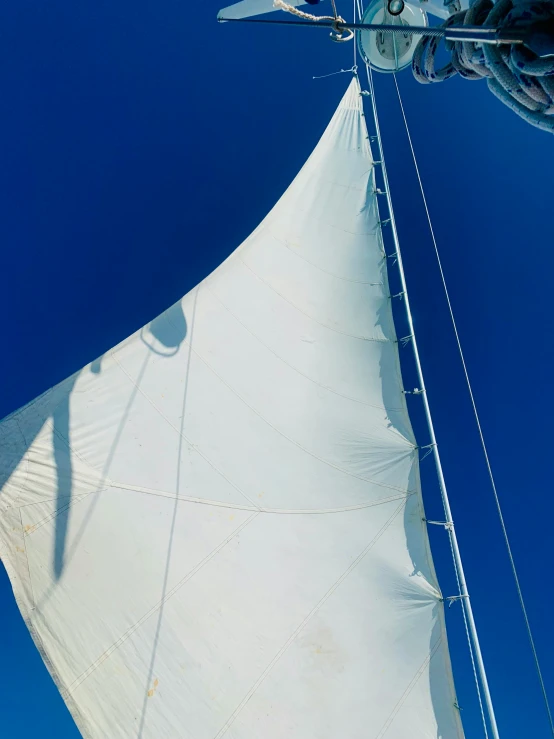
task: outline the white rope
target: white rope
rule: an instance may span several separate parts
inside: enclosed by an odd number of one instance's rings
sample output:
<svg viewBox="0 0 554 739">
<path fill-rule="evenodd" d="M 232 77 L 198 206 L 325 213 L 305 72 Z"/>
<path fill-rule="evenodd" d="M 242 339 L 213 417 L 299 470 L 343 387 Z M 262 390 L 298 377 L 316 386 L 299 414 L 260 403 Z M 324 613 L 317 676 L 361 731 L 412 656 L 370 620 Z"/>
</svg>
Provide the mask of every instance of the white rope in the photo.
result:
<svg viewBox="0 0 554 739">
<path fill-rule="evenodd" d="M 304 12 L 282 0 L 274 0 L 273 4 L 275 8 L 280 9 L 284 11 L 306 20 L 319 21 L 337 21 L 344 22 L 344 20 L 338 16 L 319 16 Z"/>
<path fill-rule="evenodd" d="M 425 209 L 446 299 L 458 349 L 478 431 L 499 518 L 521 607 L 543 696 L 552 734 L 554 737 L 554 723 L 535 645 L 514 559 L 512 552 L 492 469 L 469 376 L 446 281 L 424 190 L 404 108 L 396 76 L 393 74 L 395 85 L 416 172 Z"/>
<path fill-rule="evenodd" d="M 339 29 L 338 24 L 345 24 L 345 20 L 337 14 L 336 6 L 334 0 L 332 0 L 333 6 L 334 16 L 318 16 L 304 12 L 282 0 L 274 0 L 273 4 L 275 8 L 280 9 L 301 18 L 312 21 L 330 21 L 334 23 L 333 30 L 330 35 L 332 40 L 336 42 L 347 42 L 354 38 L 354 32 L 350 29 Z"/>
</svg>

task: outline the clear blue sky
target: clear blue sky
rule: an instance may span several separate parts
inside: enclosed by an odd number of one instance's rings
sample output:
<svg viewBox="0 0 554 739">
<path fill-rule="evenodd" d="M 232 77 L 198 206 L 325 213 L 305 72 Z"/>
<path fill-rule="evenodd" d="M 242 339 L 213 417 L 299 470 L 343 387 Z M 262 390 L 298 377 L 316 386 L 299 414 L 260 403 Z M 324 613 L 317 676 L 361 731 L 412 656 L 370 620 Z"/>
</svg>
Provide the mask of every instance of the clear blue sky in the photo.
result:
<svg viewBox="0 0 554 739">
<path fill-rule="evenodd" d="M 320 136 L 349 80 L 346 74 L 312 82 L 312 77 L 351 65 L 351 45 L 330 44 L 326 31 L 215 24 L 215 14 L 223 1 L 146 0 L 53 0 L 45 4 L 22 0 L 0 6 L 0 89 L 2 93 L 0 171 L 1 315 L 5 315 L 0 370 L 0 418 L 98 356 L 186 293 L 249 234 L 291 181 Z M 527 126 L 489 94 L 485 84 L 456 79 L 431 87 L 418 86 L 407 70 L 399 78 L 465 350 L 548 687 L 554 700 L 554 649 L 552 645 L 552 414 L 553 319 L 551 305 L 554 137 Z M 448 318 L 417 185 L 391 79 L 382 75 L 377 81 L 388 166 L 423 362 L 456 523 L 503 739 L 547 739 L 549 733 Z M 24 627 L 3 569 L 0 575 L 0 613 L 3 675 L 0 705 L 2 735 L 10 739 L 44 738 L 69 739 L 79 736 Z M 457 689 L 468 739 L 481 736 L 458 605 L 447 613 Z M 430 532 L 443 592 L 453 591 L 451 562 L 442 531 Z M 424 465 L 425 499 L 429 516 L 441 516 L 438 492 L 430 458 Z M 414 418 L 421 443 L 427 440 L 420 417 Z M 409 350 L 405 350 L 407 385 L 412 381 Z"/>
</svg>

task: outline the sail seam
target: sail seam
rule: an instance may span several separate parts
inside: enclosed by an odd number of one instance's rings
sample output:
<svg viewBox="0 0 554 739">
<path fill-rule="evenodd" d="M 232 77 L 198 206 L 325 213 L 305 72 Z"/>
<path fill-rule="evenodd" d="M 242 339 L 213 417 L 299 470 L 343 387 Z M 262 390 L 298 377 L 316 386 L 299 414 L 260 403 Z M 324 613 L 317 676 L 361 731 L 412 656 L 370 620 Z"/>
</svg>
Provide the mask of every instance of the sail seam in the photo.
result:
<svg viewBox="0 0 554 739">
<path fill-rule="evenodd" d="M 351 231 L 342 227 L 324 220 L 306 209 L 296 204 L 295 207 L 295 212 L 300 213 L 309 213 L 311 220 L 320 224 L 328 228 L 334 229 L 346 234 L 363 237 L 366 236 L 372 236 L 376 234 L 376 229 L 367 232 Z M 271 216 L 271 212 L 260 225 L 267 227 L 268 223 L 266 221 Z M 236 256 L 236 252 L 230 255 L 230 257 Z M 241 246 L 245 246 L 246 242 L 245 240 Z M 278 202 L 275 207 L 280 204 Z M 254 235 L 254 231 L 252 235 Z"/>
<path fill-rule="evenodd" d="M 323 268 L 306 258 L 284 241 L 276 236 L 275 234 L 270 231 L 269 234 L 276 242 L 287 249 L 298 258 L 320 271 L 340 281 L 352 284 L 357 284 L 369 286 L 382 286 L 383 283 L 352 279 L 340 276 Z"/>
<path fill-rule="evenodd" d="M 93 663 L 78 677 L 70 684 L 66 690 L 68 695 L 72 693 L 107 659 L 141 626 L 153 615 L 184 585 L 201 569 L 212 559 L 234 538 L 251 522 L 260 514 L 257 510 L 250 516 L 239 526 L 219 545 L 190 571 L 155 605 L 140 618 L 137 622 L 127 629 L 121 637 L 115 642 Z"/>
<path fill-rule="evenodd" d="M 276 427 L 249 403 L 230 385 L 223 379 L 199 353 L 187 344 L 189 347 L 210 371 L 245 405 L 263 421 L 278 434 L 303 451 L 324 464 L 331 467 L 344 474 L 378 486 L 402 492 L 408 492 L 401 488 L 385 483 L 379 482 L 373 479 L 364 477 L 344 469 L 321 457 L 308 449 Z M 403 437 L 407 445 L 402 451 L 402 460 L 406 456 L 413 453 L 416 447 Z M 377 441 L 381 441 L 378 437 L 374 437 L 368 434 L 367 438 Z M 159 409 L 152 403 L 164 418 L 165 418 Z"/>
<path fill-rule="evenodd" d="M 25 453 L 24 460 L 24 479 L 21 488 L 14 498 L 13 505 L 14 508 L 18 507 L 17 503 L 22 497 L 28 488 L 28 482 L 30 467 L 30 463 L 27 455 Z M 20 424 L 18 419 L 16 415 L 14 418 L 16 424 L 23 439 L 24 445 L 27 450 L 28 448 L 27 441 Z M 16 472 L 17 466 L 14 471 Z"/>
<path fill-rule="evenodd" d="M 366 341 L 370 341 L 382 343 L 390 343 L 392 340 L 388 338 L 377 338 L 351 334 L 322 322 L 307 313 L 286 297 L 267 281 L 263 278 L 239 256 L 237 254 L 237 259 L 258 279 L 277 295 L 278 295 L 295 309 L 316 323 L 332 331 L 349 337 L 355 339 Z"/>
<path fill-rule="evenodd" d="M 118 365 L 123 373 L 127 376 L 131 383 L 135 384 L 138 390 L 143 396 L 176 433 L 178 433 L 190 446 L 192 451 L 195 451 L 201 457 L 224 479 L 252 505 L 259 511 L 258 506 L 209 459 L 198 447 L 198 445 L 193 442 L 176 427 L 169 420 L 146 393 L 141 388 L 137 386 L 132 378 L 114 355 L 114 360 Z"/>
<path fill-rule="evenodd" d="M 439 648 L 442 643 L 442 635 L 432 648 L 430 653 L 426 658 L 414 676 L 390 714 L 382 728 L 375 738 L 376 739 L 383 739 L 394 721 L 402 706 L 417 683 Z"/>
<path fill-rule="evenodd" d="M 235 510 L 254 511 L 265 514 L 290 515 L 330 514 L 354 511 L 377 506 L 398 500 L 403 500 L 417 493 L 409 491 L 374 501 L 344 507 L 321 509 L 282 509 L 278 508 L 256 507 L 199 498 L 171 492 L 112 482 L 110 487 L 127 491 L 179 500 L 185 502 Z"/>
<path fill-rule="evenodd" d="M 21 538 L 23 542 L 24 551 L 28 574 L 30 591 L 31 591 L 32 607 L 35 608 L 36 601 L 33 584 L 30 565 L 29 560 L 27 549 L 26 537 L 25 536 L 21 510 L 19 510 L 19 516 L 21 528 Z"/>
<path fill-rule="evenodd" d="M 30 535 L 47 523 L 56 518 L 74 505 L 93 495 L 99 494 L 105 491 L 110 486 L 106 481 L 106 485 L 104 488 L 75 496 L 65 496 L 68 500 L 68 502 L 62 506 L 30 526 L 25 532 L 24 535 L 26 537 Z M 42 501 L 42 500 L 30 505 L 37 505 L 48 501 Z M 57 498 L 50 498 L 49 501 L 58 500 Z M 20 510 L 26 506 L 22 506 L 18 508 Z"/>
<path fill-rule="evenodd" d="M 362 187 L 357 187 L 342 183 L 336 180 L 332 180 L 317 174 L 317 171 L 313 171 L 307 179 L 308 184 L 311 184 L 311 181 L 314 181 L 339 187 L 346 190 L 363 193 L 366 192 L 366 188 Z M 365 176 L 370 173 L 374 165 L 374 164 L 371 160 L 369 169 L 365 170 L 359 177 L 360 181 Z M 357 149 L 351 149 L 350 151 L 358 153 Z M 285 194 L 290 195 L 292 188 L 289 188 L 289 192 Z"/>
<path fill-rule="evenodd" d="M 363 193 L 365 191 L 365 187 L 357 187 L 324 177 L 318 174 L 316 168 L 306 179 L 306 183 L 310 184 L 316 182 L 339 187 L 345 190 Z M 361 174 L 358 179 L 361 179 L 371 171 L 373 164 L 372 162 L 370 168 Z M 294 188 L 290 187 L 288 192 L 285 193 L 285 197 L 294 194 Z M 351 149 L 352 152 L 358 153 L 357 149 Z M 301 187 L 305 187 L 303 183 Z"/>
<path fill-rule="evenodd" d="M 226 722 L 213 739 L 220 739 L 228 730 L 239 714 L 257 690 L 267 676 L 299 634 L 313 617 L 323 606 L 347 577 L 355 569 L 390 526 L 398 514 L 404 507 L 404 501 L 395 510 L 391 516 L 370 542 L 349 567 L 337 580 L 308 614 L 277 653 Z"/>
<path fill-rule="evenodd" d="M 248 331 L 256 340 L 276 357 L 286 365 L 305 378 L 317 386 L 330 392 L 338 396 L 365 406 L 369 407 L 389 413 L 396 412 L 404 412 L 405 408 L 399 407 L 388 408 L 377 404 L 373 404 L 344 394 L 328 386 L 321 383 L 304 373 L 281 356 L 268 345 L 241 320 L 219 297 L 208 285 L 206 287 L 210 293 L 234 319 Z"/>
</svg>

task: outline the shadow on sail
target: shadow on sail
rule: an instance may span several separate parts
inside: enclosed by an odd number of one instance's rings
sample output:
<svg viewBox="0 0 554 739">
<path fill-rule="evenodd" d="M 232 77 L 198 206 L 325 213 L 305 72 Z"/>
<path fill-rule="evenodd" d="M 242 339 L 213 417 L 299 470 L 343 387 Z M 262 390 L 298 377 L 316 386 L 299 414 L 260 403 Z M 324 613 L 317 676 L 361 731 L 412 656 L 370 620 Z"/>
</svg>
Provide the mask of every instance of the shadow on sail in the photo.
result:
<svg viewBox="0 0 554 739">
<path fill-rule="evenodd" d="M 72 504 L 74 472 L 71 451 L 71 393 L 82 370 L 48 391 L 12 416 L 13 428 L 8 450 L 3 453 L 3 464 L 0 470 L 0 491 L 4 488 L 47 423 L 51 425 L 51 440 L 55 479 L 55 514 L 53 520 L 52 572 L 54 581 L 58 581 L 83 535 L 94 510 L 102 484 L 98 488 L 91 503 L 84 522 L 72 540 L 70 550 L 66 551 Z M 159 355 L 171 357 L 176 353 L 186 336 L 188 326 L 179 301 L 148 324 L 148 340 L 142 340 L 149 350 Z M 138 389 L 136 387 L 120 420 L 119 426 L 102 472 L 102 481 L 108 476 L 111 463 Z M 95 375 L 100 375 L 106 356 L 102 355 L 90 364 L 89 371 Z M 47 592 L 36 607 L 44 606 L 51 592 Z M 144 371 L 147 363 L 146 354 Z"/>
<path fill-rule="evenodd" d="M 52 430 L 52 447 L 55 477 L 55 502 L 60 514 L 55 517 L 55 528 L 52 566 L 55 579 L 59 579 L 63 569 L 64 553 L 72 491 L 72 464 L 67 443 L 69 436 L 69 421 L 70 395 L 80 373 L 78 372 L 63 382 L 51 389 L 5 420 L 13 422 L 7 451 L 3 451 L 0 473 L 0 491 L 4 491 L 30 448 L 35 442 L 46 424 L 50 423 Z M 18 495 L 22 494 L 30 484 L 27 471 L 13 483 L 19 488 Z"/>
<path fill-rule="evenodd" d="M 177 302 L 149 323 L 146 328 L 141 331 L 141 337 L 146 346 L 155 353 L 164 356 L 172 356 L 177 353 L 187 334 L 187 325 L 181 304 L 181 300 Z"/>
<path fill-rule="evenodd" d="M 55 535 L 53 560 L 53 570 L 55 581 L 60 579 L 63 569 L 68 525 L 71 506 L 72 484 L 72 464 L 71 455 L 68 444 L 70 430 L 69 423 L 69 392 L 55 409 L 52 415 L 53 424 L 52 431 L 53 453 L 56 470 L 57 483 L 56 500 L 56 508 L 59 512 L 55 519 Z"/>
<path fill-rule="evenodd" d="M 146 354 L 139 378 L 119 422 L 115 437 L 102 470 L 100 483 L 81 526 L 73 538 L 70 551 L 66 553 L 66 542 L 71 506 L 71 465 L 69 437 L 69 394 L 57 407 L 53 415 L 53 430 L 54 452 L 58 480 L 57 501 L 60 505 L 56 517 L 54 549 L 54 577 L 58 580 L 82 538 L 90 521 L 107 477 L 121 437 L 148 364 L 148 354 Z M 141 331 L 143 342 L 153 353 L 170 358 L 175 355 L 187 334 L 187 323 L 179 300 L 175 304 L 151 321 L 146 328 Z M 90 372 L 100 375 L 104 354 L 90 364 Z M 63 500 L 67 498 L 69 499 L 64 507 Z M 151 335 L 144 339 L 146 331 Z M 66 445 L 61 439 L 67 439 Z"/>
</svg>

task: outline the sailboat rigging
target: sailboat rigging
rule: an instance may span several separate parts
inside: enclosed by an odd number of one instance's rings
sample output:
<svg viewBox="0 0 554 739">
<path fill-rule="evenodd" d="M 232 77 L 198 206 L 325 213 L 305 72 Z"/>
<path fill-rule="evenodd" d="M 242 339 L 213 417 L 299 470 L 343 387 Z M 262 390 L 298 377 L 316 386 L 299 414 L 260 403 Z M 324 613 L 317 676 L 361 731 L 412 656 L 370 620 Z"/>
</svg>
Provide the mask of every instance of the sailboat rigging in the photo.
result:
<svg viewBox="0 0 554 739">
<path fill-rule="evenodd" d="M 1 466 L 5 482 L 0 495 L 0 553 L 25 622 L 82 735 L 90 739 L 283 739 L 424 739 L 465 737 L 448 647 L 444 608 L 456 603 L 464 615 L 486 736 L 500 737 L 464 571 L 421 364 L 385 162 L 372 71 L 398 71 L 431 50 L 415 36 L 469 39 L 462 34 L 490 35 L 490 29 L 456 28 L 448 20 L 472 9 L 426 0 L 447 23 L 435 33 L 420 2 L 375 2 L 366 9 L 356 1 L 354 23 L 346 23 L 334 9 L 329 24 L 334 41 L 354 40 L 353 76 L 325 132 L 293 182 L 251 235 L 215 270 L 169 309 L 91 364 L 0 422 Z M 458 592 L 442 592 L 435 572 L 427 527 L 442 526 L 452 549 Z M 427 454 L 434 458 L 445 520 L 428 520 L 423 507 L 420 463 Z M 220 20 L 251 22 L 250 16 L 275 10 L 272 0 L 245 0 L 221 11 Z M 418 382 L 414 390 L 404 386 L 399 356 L 403 343 L 413 350 Z M 430 437 L 420 444 L 412 429 L 410 402 L 421 403 Z M 393 304 L 403 302 L 409 334 L 398 336 Z M 505 28 L 494 27 L 494 40 L 520 44 Z M 303 16 L 303 0 L 292 0 L 280 8 Z M 394 293 L 388 279 L 393 259 L 401 288 Z M 367 90 L 358 77 L 358 53 L 367 69 Z M 375 130 L 368 130 L 364 101 Z"/>
</svg>

